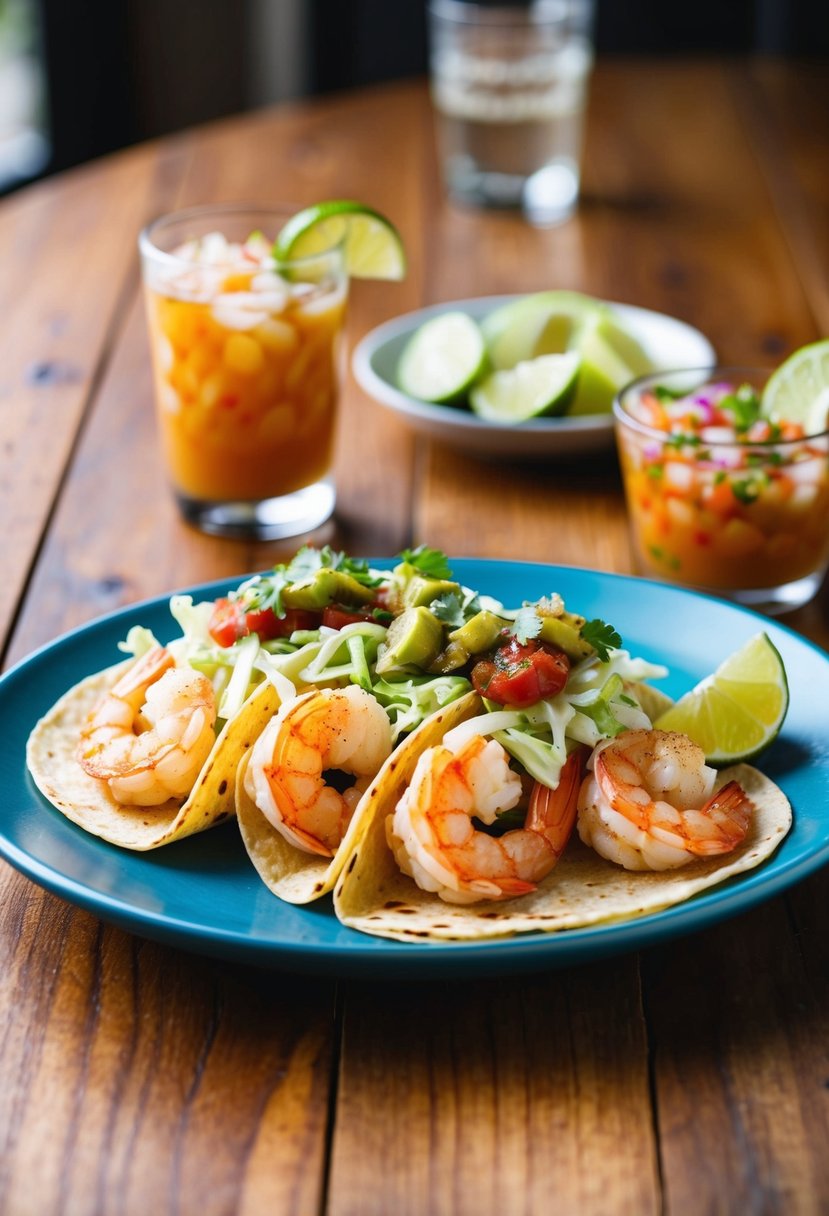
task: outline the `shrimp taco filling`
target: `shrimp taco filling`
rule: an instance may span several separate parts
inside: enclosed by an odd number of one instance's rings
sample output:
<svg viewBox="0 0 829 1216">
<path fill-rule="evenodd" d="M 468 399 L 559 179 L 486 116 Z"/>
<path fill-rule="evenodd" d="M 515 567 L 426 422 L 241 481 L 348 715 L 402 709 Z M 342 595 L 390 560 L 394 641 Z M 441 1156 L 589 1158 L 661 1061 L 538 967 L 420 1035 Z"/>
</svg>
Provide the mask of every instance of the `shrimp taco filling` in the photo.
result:
<svg viewBox="0 0 829 1216">
<path fill-rule="evenodd" d="M 478 697 L 450 706 L 420 728 L 396 774 L 388 773 L 370 824 L 353 850 L 335 890 L 335 908 L 341 921 L 362 931 L 403 940 L 456 939 L 578 927 L 662 909 L 758 864 L 774 850 L 791 825 L 791 809 L 781 790 L 746 763 L 720 772 L 706 762 L 704 750 L 681 732 L 655 729 L 653 723 L 671 702 L 649 684 L 668 671 L 628 653 L 614 627 L 570 613 L 556 594 L 511 610 L 490 606 L 485 617 L 489 646 L 474 656 L 469 674 Z M 472 632 L 467 621 L 459 636 Z"/>
</svg>

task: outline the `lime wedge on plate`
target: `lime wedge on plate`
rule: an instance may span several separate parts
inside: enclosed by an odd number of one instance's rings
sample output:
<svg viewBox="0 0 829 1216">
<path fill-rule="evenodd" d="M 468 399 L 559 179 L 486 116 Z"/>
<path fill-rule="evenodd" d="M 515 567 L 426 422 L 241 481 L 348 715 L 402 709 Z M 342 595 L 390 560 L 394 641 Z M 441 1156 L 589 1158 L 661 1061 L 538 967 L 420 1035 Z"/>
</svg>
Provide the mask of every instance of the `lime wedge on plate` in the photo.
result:
<svg viewBox="0 0 829 1216">
<path fill-rule="evenodd" d="M 440 404 L 446 404 L 462 400 L 472 385 L 483 373 L 488 365 L 483 336 L 476 322 L 466 314 L 458 311 L 440 314 L 421 325 L 409 340 L 401 355 L 397 371 L 397 382 L 402 391 L 419 400 Z"/>
<path fill-rule="evenodd" d="M 781 657 L 765 633 L 759 633 L 723 662 L 712 675 L 708 676 L 656 720 L 654 725 L 657 729 L 678 731 L 686 734 L 704 750 L 707 762 L 720 767 L 751 759 L 768 746 L 779 733 L 788 709 L 789 695 L 785 670 Z"/>
<path fill-rule="evenodd" d="M 806 346 L 795 352 L 774 372 L 767 383 L 762 396 L 761 413 L 775 423 L 786 421 L 802 424 L 807 435 L 815 435 L 826 431 L 829 424 L 829 340 L 823 340 Z"/>
<path fill-rule="evenodd" d="M 321 254 L 344 240 L 346 270 L 352 278 L 398 280 L 404 277 L 406 269 L 405 253 L 401 239 L 395 228 L 384 216 L 361 203 L 351 200 L 332 200 L 311 206 L 294 215 L 277 236 L 273 250 L 276 260 L 282 262 Z"/>
<path fill-rule="evenodd" d="M 559 354 L 552 354 L 519 363 L 513 368 L 493 372 L 470 391 L 469 400 L 472 411 L 482 419 L 507 424 L 515 424 L 541 416 L 564 413 L 575 391 L 581 364 L 580 355 L 576 351 Z"/>
</svg>

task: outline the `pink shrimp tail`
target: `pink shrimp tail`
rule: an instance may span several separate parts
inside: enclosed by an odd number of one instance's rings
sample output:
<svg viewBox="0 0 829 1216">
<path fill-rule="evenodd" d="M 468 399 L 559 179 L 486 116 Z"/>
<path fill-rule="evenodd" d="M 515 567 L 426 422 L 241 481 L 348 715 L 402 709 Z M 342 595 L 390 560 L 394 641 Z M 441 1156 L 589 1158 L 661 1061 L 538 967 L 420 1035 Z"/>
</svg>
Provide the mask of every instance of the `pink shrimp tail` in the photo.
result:
<svg viewBox="0 0 829 1216">
<path fill-rule="evenodd" d="M 558 861 L 571 836 L 577 815 L 578 797 L 582 779 L 584 754 L 580 748 L 570 754 L 561 771 L 558 787 L 551 789 L 536 780 L 531 796 L 525 827 L 542 835 L 549 845 Z"/>
<path fill-rule="evenodd" d="M 531 893 L 537 889 L 537 884 L 517 878 L 500 877 L 496 880 L 493 880 L 495 884 L 500 890 L 503 896 L 511 898 Z"/>
<path fill-rule="evenodd" d="M 748 832 L 754 808 L 752 802 L 738 782 L 732 780 L 715 793 L 709 801 L 701 808 L 701 812 L 714 820 L 721 831 L 719 838 L 697 842 L 693 851 L 701 855 L 715 855 L 729 852 L 742 843 Z"/>
<path fill-rule="evenodd" d="M 175 667 L 175 659 L 167 648 L 159 645 L 154 647 L 139 658 L 135 660 L 110 690 L 110 695 L 125 699 L 132 694 L 145 691 L 147 687 L 154 683 L 167 671 Z"/>
</svg>

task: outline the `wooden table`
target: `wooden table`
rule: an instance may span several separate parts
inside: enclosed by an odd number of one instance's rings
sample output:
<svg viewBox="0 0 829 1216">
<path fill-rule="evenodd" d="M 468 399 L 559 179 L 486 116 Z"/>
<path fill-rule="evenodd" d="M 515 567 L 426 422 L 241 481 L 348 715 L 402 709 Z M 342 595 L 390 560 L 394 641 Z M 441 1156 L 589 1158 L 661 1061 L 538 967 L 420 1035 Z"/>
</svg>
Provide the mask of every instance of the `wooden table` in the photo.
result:
<svg viewBox="0 0 829 1216">
<path fill-rule="evenodd" d="M 396 1216 L 405 1213 L 813 1213 L 829 1211 L 829 957 L 825 871 L 751 913 L 659 948 L 530 977 L 414 985 L 301 978 L 212 961 L 140 940 L 66 904 L 2 865 L 0 1210 L 8 1214 L 275 1213 Z M 1 204 L 0 504 L 5 532 L 0 614 L 7 666 L 74 625 L 142 597 L 271 565 L 297 546 L 217 541 L 180 523 L 158 464 L 135 238 L 147 218 L 180 205 L 213 200 L 364 198 L 396 220 L 409 250 L 411 272 L 401 285 L 357 283 L 352 294 L 350 342 L 387 317 L 447 298 L 565 286 L 675 314 L 707 332 L 725 361 L 771 361 L 829 331 L 829 102 L 825 65 L 679 61 L 601 62 L 594 77 L 585 160 L 585 199 L 576 219 L 557 229 L 536 231 L 512 216 L 455 210 L 440 194 L 426 90 L 419 81 L 283 107 L 130 150 L 16 194 Z M 481 463 L 420 439 L 365 398 L 350 378 L 344 393 L 336 523 L 310 538 L 377 556 L 423 540 L 452 554 L 540 560 L 631 571 L 617 468 L 609 457 L 538 469 Z M 824 647 L 829 643 L 826 591 L 788 622 Z"/>
</svg>

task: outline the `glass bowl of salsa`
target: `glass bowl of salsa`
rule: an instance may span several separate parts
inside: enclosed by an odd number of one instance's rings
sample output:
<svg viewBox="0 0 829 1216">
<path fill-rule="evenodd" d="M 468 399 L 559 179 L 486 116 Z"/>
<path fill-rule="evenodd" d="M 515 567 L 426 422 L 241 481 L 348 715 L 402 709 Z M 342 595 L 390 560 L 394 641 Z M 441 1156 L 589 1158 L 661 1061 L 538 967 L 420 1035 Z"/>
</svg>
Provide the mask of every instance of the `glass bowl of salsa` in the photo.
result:
<svg viewBox="0 0 829 1216">
<path fill-rule="evenodd" d="M 801 421 L 769 420 L 763 413 L 763 391 L 773 371 L 740 366 L 663 372 L 639 378 L 621 391 L 614 404 L 616 436 L 628 509 L 634 559 L 638 573 L 709 592 L 774 615 L 794 609 L 815 595 L 829 564 L 829 430 L 809 434 Z"/>
</svg>

